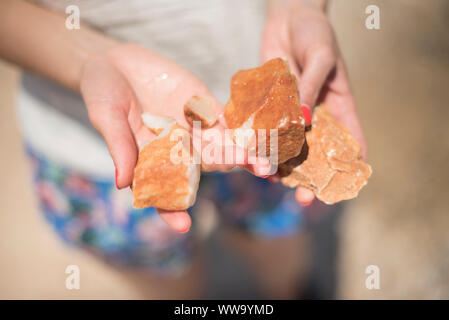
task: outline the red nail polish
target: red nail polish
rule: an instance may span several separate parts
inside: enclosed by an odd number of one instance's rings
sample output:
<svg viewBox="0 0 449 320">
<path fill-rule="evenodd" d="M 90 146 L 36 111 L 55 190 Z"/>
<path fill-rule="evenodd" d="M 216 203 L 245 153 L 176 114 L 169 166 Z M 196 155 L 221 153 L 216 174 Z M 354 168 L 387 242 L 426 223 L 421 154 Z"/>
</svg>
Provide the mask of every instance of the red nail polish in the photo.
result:
<svg viewBox="0 0 449 320">
<path fill-rule="evenodd" d="M 117 180 L 118 178 L 118 171 L 116 167 L 115 172 L 115 185 L 117 189 L 119 189 Z"/>
<path fill-rule="evenodd" d="M 259 177 L 265 179 L 271 176 L 269 175 L 262 175 L 264 176 L 261 176 Z"/>
<path fill-rule="evenodd" d="M 313 200 L 310 201 L 306 203 L 301 203 L 301 205 L 305 207 L 310 206 L 313 202 Z"/>
<path fill-rule="evenodd" d="M 310 125 L 311 123 L 311 111 L 310 107 L 306 105 L 302 105 L 301 107 L 304 117 L 306 125 Z"/>
</svg>

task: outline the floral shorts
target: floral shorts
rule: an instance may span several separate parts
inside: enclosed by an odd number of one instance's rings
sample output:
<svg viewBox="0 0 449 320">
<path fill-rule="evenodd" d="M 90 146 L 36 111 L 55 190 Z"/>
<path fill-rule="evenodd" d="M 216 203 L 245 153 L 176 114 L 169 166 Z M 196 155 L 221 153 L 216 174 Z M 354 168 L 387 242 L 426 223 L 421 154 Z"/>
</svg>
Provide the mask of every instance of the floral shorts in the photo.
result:
<svg viewBox="0 0 449 320">
<path fill-rule="evenodd" d="M 27 147 L 27 153 L 31 161 L 35 185 L 41 208 L 47 220 L 66 243 L 85 249 L 118 266 L 139 267 L 171 275 L 181 273 L 189 263 L 195 245 L 192 235 L 195 230 L 195 215 L 192 216 L 193 230 L 185 235 L 174 232 L 162 221 L 154 208 L 138 209 L 132 208 L 132 195 L 130 190 L 116 190 L 113 177 L 106 180 L 88 176 L 49 160 L 46 156 Z M 274 184 L 243 171 L 238 171 L 225 174 L 204 174 L 201 179 L 197 203 L 204 199 L 213 201 L 224 223 L 240 228 L 256 236 L 273 237 L 284 237 L 300 231 L 302 219 L 302 209 L 295 201 L 293 192 L 278 183 Z M 190 212 L 195 212 L 195 206 Z"/>
</svg>

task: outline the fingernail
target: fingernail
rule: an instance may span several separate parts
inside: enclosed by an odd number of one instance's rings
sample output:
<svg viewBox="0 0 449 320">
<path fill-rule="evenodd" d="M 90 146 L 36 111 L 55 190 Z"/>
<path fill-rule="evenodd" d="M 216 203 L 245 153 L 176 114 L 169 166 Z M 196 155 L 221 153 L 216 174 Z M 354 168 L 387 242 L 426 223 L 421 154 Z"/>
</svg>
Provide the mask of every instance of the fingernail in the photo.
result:
<svg viewBox="0 0 449 320">
<path fill-rule="evenodd" d="M 269 181 L 273 183 L 275 183 L 279 182 L 280 178 L 274 175 L 273 176 L 269 176 L 268 178 L 268 182 Z"/>
<path fill-rule="evenodd" d="M 255 164 L 261 167 L 269 167 L 271 164 L 269 160 L 267 158 L 259 156 L 251 155 L 249 155 L 248 158 L 248 163 L 253 164 Z"/>
<path fill-rule="evenodd" d="M 306 105 L 302 105 L 301 107 L 304 117 L 306 125 L 310 125 L 311 123 L 311 109 L 310 107 Z"/>
<path fill-rule="evenodd" d="M 118 184 L 118 180 L 117 182 L 118 178 L 118 171 L 116 167 L 115 172 L 115 185 L 117 189 L 119 189 Z"/>
<path fill-rule="evenodd" d="M 265 179 L 269 177 L 269 175 L 263 175 L 265 176 L 261 176 L 259 177 Z"/>
<path fill-rule="evenodd" d="M 301 203 L 301 205 L 305 207 L 310 206 L 313 202 L 313 200 L 310 201 L 305 203 Z"/>
</svg>

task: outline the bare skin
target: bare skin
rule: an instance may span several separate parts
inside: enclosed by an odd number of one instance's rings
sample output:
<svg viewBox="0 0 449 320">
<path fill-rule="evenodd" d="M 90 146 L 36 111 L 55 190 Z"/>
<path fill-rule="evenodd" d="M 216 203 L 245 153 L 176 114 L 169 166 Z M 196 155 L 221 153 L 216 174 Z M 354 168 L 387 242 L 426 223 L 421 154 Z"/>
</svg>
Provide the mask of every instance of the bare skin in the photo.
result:
<svg viewBox="0 0 449 320">
<path fill-rule="evenodd" d="M 275 57 L 283 57 L 288 60 L 292 71 L 298 78 L 301 104 L 312 108 L 323 102 L 330 110 L 336 119 L 350 129 L 361 145 L 366 158 L 366 142 L 357 115 L 354 101 L 350 87 L 346 69 L 331 25 L 325 12 L 327 0 L 308 1 L 272 0 L 269 4 L 269 13 L 264 33 L 261 56 L 263 62 Z M 310 204 L 314 198 L 313 192 L 303 187 L 298 187 L 296 193 L 297 200 L 304 205 Z"/>
<path fill-rule="evenodd" d="M 212 100 L 217 114 L 221 113 L 222 107 L 201 81 L 192 74 L 164 57 L 134 44 L 124 44 L 103 35 L 83 25 L 80 30 L 72 31 L 65 28 L 65 17 L 21 0 L 1 0 L 0 5 L 0 56 L 24 68 L 41 74 L 82 94 L 86 104 L 92 124 L 104 137 L 117 170 L 117 183 L 119 188 L 126 188 L 131 184 L 138 153 L 138 144 L 152 137 L 140 120 L 140 114 L 144 111 L 171 116 L 186 126 L 182 106 L 192 95 L 202 95 Z M 312 108 L 320 102 L 324 102 L 338 120 L 350 129 L 361 144 L 366 155 L 366 145 L 359 123 L 345 68 L 331 26 L 325 13 L 326 0 L 270 0 L 261 53 L 262 61 L 281 56 L 288 59 L 292 70 L 298 78 L 301 103 Z M 294 292 L 291 283 L 304 269 L 303 245 L 305 240 L 304 236 L 295 236 L 277 241 L 277 245 L 268 245 L 266 241 L 242 236 L 233 240 L 245 255 L 257 266 L 266 266 L 257 276 L 265 282 L 267 290 L 274 290 L 276 297 L 290 297 Z M 190 228 L 191 220 L 186 211 L 170 212 L 159 210 L 162 219 L 176 231 L 185 232 Z M 305 205 L 313 201 L 313 193 L 306 189 L 298 188 L 296 194 L 298 202 Z M 257 175 L 263 175 L 263 166 L 243 166 Z M 236 164 L 226 166 L 211 166 L 202 169 L 226 171 Z M 270 268 L 277 270 L 278 278 L 265 277 Z M 277 254 L 277 261 L 270 260 L 271 254 L 266 254 L 267 250 Z M 296 263 L 276 263 L 289 258 Z M 219 122 L 215 127 L 223 131 L 223 127 Z M 21 16 L 21 23 L 16 23 L 16 16 Z"/>
<path fill-rule="evenodd" d="M 0 56 L 21 66 L 40 73 L 81 93 L 86 103 L 92 123 L 105 139 L 117 169 L 117 184 L 120 189 L 131 185 L 139 143 L 151 137 L 144 129 L 139 117 L 143 110 L 172 116 L 186 126 L 181 107 L 192 95 L 203 95 L 212 99 L 217 113 L 221 113 L 222 107 L 202 82 L 189 72 L 172 62 L 148 50 L 132 44 L 122 44 L 115 40 L 106 37 L 84 26 L 75 32 L 66 29 L 63 16 L 22 1 L 5 0 L 0 3 Z M 339 51 L 332 28 L 325 13 L 326 0 L 310 1 L 270 0 L 268 10 L 268 18 L 263 36 L 261 56 L 263 61 L 279 56 L 287 58 L 293 72 L 298 78 L 302 104 L 312 108 L 318 103 L 322 102 L 329 106 L 335 117 L 352 131 L 366 153 L 366 144 L 358 119 L 344 63 Z M 161 217 L 174 229 L 181 232 L 189 229 L 191 219 L 186 212 L 161 212 Z M 315 197 L 310 190 L 300 187 L 296 191 L 297 200 L 304 205 L 309 204 Z M 216 170 L 227 171 L 231 166 L 208 167 L 208 171 Z M 24 22 L 16 25 L 14 18 L 20 12 Z M 41 63 L 49 60 L 53 63 Z"/>
<path fill-rule="evenodd" d="M 345 67 L 331 26 L 325 13 L 326 0 L 305 0 L 301 1 L 279 0 L 273 0 L 268 2 L 268 16 L 263 36 L 263 41 L 261 51 L 261 63 L 276 57 L 285 57 L 289 62 L 291 70 L 296 76 L 298 80 L 301 104 L 312 108 L 320 103 L 324 103 L 329 107 L 336 119 L 348 127 L 361 144 L 366 156 L 366 143 L 358 119 Z M 309 238 L 307 233 L 301 233 L 277 239 L 271 239 L 267 240 L 249 236 L 240 232 L 228 230 L 226 238 L 240 255 L 253 267 L 255 277 L 260 285 L 268 294 L 268 298 L 283 299 L 296 298 L 301 295 L 309 266 Z M 296 198 L 301 205 L 308 205 L 314 200 L 314 193 L 304 188 L 296 188 Z"/>
<path fill-rule="evenodd" d="M 115 47 L 104 54 L 91 59 L 84 65 L 80 83 L 80 89 L 85 101 L 91 122 L 96 129 L 101 133 L 105 140 L 117 170 L 117 188 L 124 188 L 131 185 L 138 154 L 138 146 L 151 139 L 153 135 L 144 125 L 141 119 L 141 113 L 148 112 L 173 117 L 180 124 L 188 128 L 183 111 L 183 106 L 189 98 L 195 95 L 209 98 L 213 101 L 216 112 L 221 112 L 222 106 L 212 95 L 204 84 L 192 74 L 171 61 L 160 56 L 138 45 L 132 44 L 126 44 Z M 186 211 L 174 211 L 158 210 L 162 219 L 177 232 L 186 232 L 190 229 L 191 221 L 190 217 Z M 227 171 L 236 165 L 228 165 L 214 166 L 208 170 L 216 170 Z M 216 124 L 215 129 L 219 126 L 223 130 L 220 124 Z"/>
<path fill-rule="evenodd" d="M 221 113 L 223 107 L 212 95 L 206 86 L 190 72 L 167 59 L 136 44 L 124 44 L 104 36 L 87 27 L 72 32 L 65 28 L 65 17 L 22 1 L 6 0 L 0 4 L 1 13 L 0 32 L 0 56 L 17 64 L 46 76 L 80 93 L 85 101 L 91 122 L 105 140 L 116 168 L 116 184 L 119 189 L 129 187 L 132 183 L 133 173 L 137 160 L 139 145 L 152 138 L 152 134 L 144 127 L 140 117 L 143 111 L 173 117 L 183 126 L 188 127 L 183 111 L 184 104 L 194 95 L 202 96 L 210 99 L 217 114 Z M 162 219 L 177 232 L 186 232 L 190 229 L 191 219 L 186 211 L 173 211 L 158 210 Z M 268 162 L 251 165 L 246 160 L 243 164 L 237 163 L 210 165 L 202 168 L 207 171 L 228 171 L 237 165 L 241 166 L 257 175 L 265 175 L 269 168 Z M 20 14 L 25 22 L 17 25 L 12 17 Z M 224 130 L 220 122 L 213 129 Z M 52 61 L 52 63 L 42 63 L 42 61 Z M 219 145 L 224 150 L 225 145 Z"/>
</svg>

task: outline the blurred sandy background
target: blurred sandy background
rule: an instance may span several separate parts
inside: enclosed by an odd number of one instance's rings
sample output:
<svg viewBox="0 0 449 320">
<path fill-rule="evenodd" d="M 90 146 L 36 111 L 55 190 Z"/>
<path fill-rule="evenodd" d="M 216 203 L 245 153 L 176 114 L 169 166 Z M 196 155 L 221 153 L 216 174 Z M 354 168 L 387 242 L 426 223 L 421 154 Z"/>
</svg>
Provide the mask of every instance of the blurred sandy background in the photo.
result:
<svg viewBox="0 0 449 320">
<path fill-rule="evenodd" d="M 449 125 L 449 84 L 449 2 L 444 0 L 352 1 L 334 0 L 329 9 L 350 74 L 362 124 L 368 140 L 368 156 L 375 173 L 358 199 L 351 201 L 338 227 L 341 242 L 338 254 L 338 298 L 449 298 Z M 66 248 L 56 237 L 37 210 L 13 110 L 14 93 L 19 71 L 0 61 L 0 175 L 2 179 L 0 190 L 0 298 L 137 298 L 158 296 L 139 285 L 137 281 L 113 270 L 79 251 Z M 81 290 L 66 290 L 64 285 L 66 276 L 65 269 L 68 264 L 78 264 L 82 271 Z M 367 30 L 365 26 L 365 7 L 373 3 L 380 7 L 381 30 Z M 372 264 L 380 267 L 380 290 L 367 290 L 365 286 L 365 268 Z"/>
</svg>

